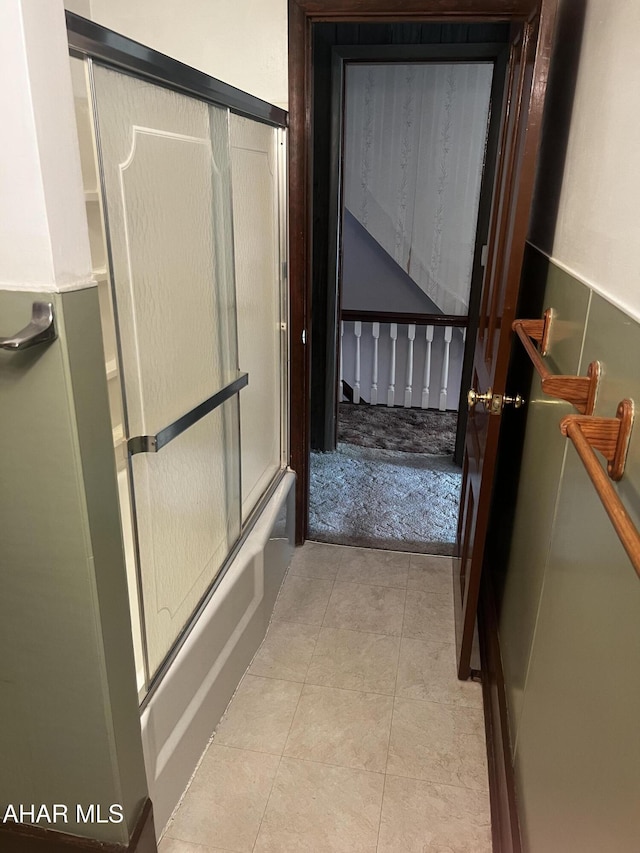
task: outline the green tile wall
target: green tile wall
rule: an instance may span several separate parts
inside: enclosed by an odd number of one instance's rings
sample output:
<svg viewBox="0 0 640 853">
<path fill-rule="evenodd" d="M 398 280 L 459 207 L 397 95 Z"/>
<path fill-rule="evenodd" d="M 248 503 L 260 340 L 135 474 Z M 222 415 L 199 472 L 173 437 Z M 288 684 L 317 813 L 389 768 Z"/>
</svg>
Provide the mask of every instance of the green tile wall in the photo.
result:
<svg viewBox="0 0 640 853">
<path fill-rule="evenodd" d="M 503 664 L 507 687 L 512 739 L 516 743 L 527 669 L 554 517 L 558 489 L 565 455 L 566 443 L 558 428 L 559 419 L 575 410 L 569 403 L 543 395 L 540 379 L 535 373 L 527 403 L 527 422 L 508 572 L 505 579 L 501 627 L 501 634 L 509 640 L 502 645 Z M 555 373 L 572 374 L 578 372 L 582 338 L 589 302 L 589 291 L 583 286 L 575 287 L 567 274 L 555 267 L 548 266 L 544 305 L 554 309 L 553 332 L 549 347 L 548 365 Z"/>
<path fill-rule="evenodd" d="M 0 803 L 65 803 L 69 809 L 69 823 L 51 828 L 113 842 L 126 842 L 146 793 L 123 555 L 120 541 L 115 474 L 96 288 L 61 295 L 0 291 L 0 335 L 16 331 L 27 323 L 34 298 L 53 302 L 60 336 L 53 344 L 19 353 L 0 352 L 0 531 L 0 756 Z M 125 823 L 76 824 L 75 804 L 108 806 L 117 802 L 125 807 Z"/>
<path fill-rule="evenodd" d="M 640 848 L 640 739 L 637 726 L 640 713 L 640 583 L 571 444 L 559 434 L 558 423 L 568 406 L 545 400 L 535 379 L 529 407 L 515 525 L 501 611 L 500 638 L 507 688 L 523 846 L 530 853 L 626 853 Z M 551 343 L 551 366 L 558 372 L 585 374 L 589 361 L 599 359 L 604 367 L 595 414 L 613 417 L 618 401 L 627 395 L 640 403 L 640 325 L 581 283 L 550 263 L 544 305 L 556 308 L 563 323 Z M 616 489 L 636 521 L 640 523 L 640 428 L 632 434 L 627 473 Z"/>
</svg>

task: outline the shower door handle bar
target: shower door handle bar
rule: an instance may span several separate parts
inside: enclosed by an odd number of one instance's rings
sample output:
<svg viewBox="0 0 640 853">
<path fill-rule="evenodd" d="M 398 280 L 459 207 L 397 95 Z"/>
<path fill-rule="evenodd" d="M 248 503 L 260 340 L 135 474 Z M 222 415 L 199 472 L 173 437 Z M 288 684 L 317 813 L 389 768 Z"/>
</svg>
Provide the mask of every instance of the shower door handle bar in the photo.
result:
<svg viewBox="0 0 640 853">
<path fill-rule="evenodd" d="M 54 341 L 57 337 L 52 303 L 39 302 L 35 301 L 32 306 L 32 314 L 30 323 L 14 335 L 9 337 L 0 337 L 0 348 L 10 351 L 21 351 L 37 345 Z"/>
<path fill-rule="evenodd" d="M 130 455 L 141 453 L 157 452 L 167 444 L 237 393 L 248 384 L 248 373 L 242 373 L 233 381 L 155 435 L 148 435 L 136 436 L 128 439 L 127 444 L 128 451 Z"/>
</svg>

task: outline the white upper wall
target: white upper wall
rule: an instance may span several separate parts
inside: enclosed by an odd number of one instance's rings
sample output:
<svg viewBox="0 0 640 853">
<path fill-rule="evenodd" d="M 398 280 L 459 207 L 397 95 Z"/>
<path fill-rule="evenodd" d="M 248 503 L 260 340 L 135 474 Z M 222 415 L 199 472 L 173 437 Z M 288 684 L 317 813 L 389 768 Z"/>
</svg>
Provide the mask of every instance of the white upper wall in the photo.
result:
<svg viewBox="0 0 640 853">
<path fill-rule="evenodd" d="M 640 241 L 637 236 L 637 223 L 640 219 L 640 157 L 637 152 L 640 135 L 640 110 L 636 109 L 640 84 L 640 63 L 637 59 L 637 37 L 640 32 L 640 4 L 635 0 L 588 0 L 580 63 L 552 257 L 634 316 L 640 316 Z M 287 0 L 184 0 L 180 4 L 161 0 L 67 0 L 67 6 L 85 14 L 89 4 L 94 20 L 277 105 L 287 107 Z"/>
<path fill-rule="evenodd" d="M 98 23 L 155 49 L 253 95 L 285 109 L 288 103 L 287 50 L 287 0 L 150 0 L 67 0 L 66 7 L 86 16 L 86 7 L 90 6 L 92 20 Z"/>
<path fill-rule="evenodd" d="M 640 3 L 636 0 L 590 0 L 586 5 L 586 16 L 558 216 L 552 257 L 629 313 L 640 318 L 640 240 L 638 230 L 640 218 L 640 62 L 637 43 L 640 32 Z"/>
<path fill-rule="evenodd" d="M 0 139 L 1 186 L 0 197 L 0 288 L 54 291 L 82 286 L 92 280 L 86 220 L 62 0 L 52 0 L 44 4 L 37 0 L 1 0 L 0 5 L 0 36 L 2 71 L 0 77 L 3 129 Z"/>
</svg>

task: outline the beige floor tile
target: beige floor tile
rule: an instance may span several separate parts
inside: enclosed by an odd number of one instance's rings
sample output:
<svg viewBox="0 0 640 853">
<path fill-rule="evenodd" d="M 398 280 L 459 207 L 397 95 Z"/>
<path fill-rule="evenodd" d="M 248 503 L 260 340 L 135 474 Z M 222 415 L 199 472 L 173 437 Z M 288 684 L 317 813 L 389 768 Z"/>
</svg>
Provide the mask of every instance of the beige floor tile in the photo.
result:
<svg viewBox="0 0 640 853">
<path fill-rule="evenodd" d="M 436 594 L 415 589 L 407 591 L 407 598 L 402 633 L 403 637 L 451 643 L 455 643 L 455 629 L 452 596 Z"/>
<path fill-rule="evenodd" d="M 462 708 L 430 702 L 396 698 L 394 709 L 386 773 L 438 783 L 466 787 L 478 790 L 486 790 L 488 786 L 483 712 L 477 709 Z"/>
<path fill-rule="evenodd" d="M 401 634 L 406 591 L 405 590 L 336 581 L 331 596 L 324 619 L 323 626 L 370 632 L 397 636 Z"/>
<path fill-rule="evenodd" d="M 491 853 L 492 847 L 488 797 L 486 793 L 467 789 L 395 777 L 387 775 L 384 793 L 378 853 L 465 853 Z"/>
<path fill-rule="evenodd" d="M 275 621 L 271 623 L 264 641 L 249 669 L 250 674 L 293 681 L 304 681 L 316 644 L 319 627 L 300 623 Z"/>
<path fill-rule="evenodd" d="M 165 836 L 158 846 L 158 853 L 228 853 L 221 848 L 207 845 L 194 844 Z"/>
<path fill-rule="evenodd" d="M 336 628 L 321 628 L 306 679 L 307 683 L 355 690 L 389 694 L 393 695 L 395 687 L 400 643 L 400 639 L 395 637 Z"/>
<path fill-rule="evenodd" d="M 491 844 L 481 686 L 456 680 L 451 559 L 309 543 L 297 550 L 266 637 L 216 733 L 213 742 L 160 846 L 160 853 L 304 853 L 490 853 Z"/>
<path fill-rule="evenodd" d="M 232 749 L 212 743 L 174 819 L 167 830 L 169 838 L 236 851 L 252 851 L 279 763 L 279 757 L 244 750 Z M 192 851 L 186 848 L 184 853 L 201 853 L 197 848 Z M 182 853 L 180 846 L 174 851 L 170 853 Z"/>
<path fill-rule="evenodd" d="M 482 709 L 482 688 L 480 684 L 469 681 L 462 682 L 457 678 L 456 663 L 456 647 L 452 644 L 403 638 L 401 644 L 396 691 L 396 695 L 405 698 L 425 700 L 452 705 Z"/>
<path fill-rule="evenodd" d="M 334 580 L 336 576 L 344 554 L 347 549 L 341 546 L 307 541 L 302 547 L 296 549 L 290 568 L 290 575 L 295 576 L 330 580 Z"/>
<path fill-rule="evenodd" d="M 410 554 L 382 550 L 351 548 L 344 555 L 338 574 L 338 581 L 402 588 L 406 588 L 409 572 Z"/>
<path fill-rule="evenodd" d="M 416 589 L 441 595 L 453 596 L 453 573 L 451 557 L 411 554 L 409 570 L 408 585 L 409 589 Z"/>
<path fill-rule="evenodd" d="M 393 705 L 393 698 L 381 695 L 305 684 L 294 718 L 284 752 L 286 756 L 383 773 L 385 769 Z"/>
<path fill-rule="evenodd" d="M 302 688 L 302 684 L 276 679 L 245 675 L 232 701 L 216 731 L 214 743 L 244 749 L 277 754 L 282 753 Z"/>
<path fill-rule="evenodd" d="M 333 587 L 333 581 L 327 580 L 304 578 L 289 575 L 284 582 L 274 609 L 273 620 L 282 621 L 300 622 L 306 624 L 321 625 Z"/>
<path fill-rule="evenodd" d="M 314 762 L 283 758 L 279 768 L 255 847 L 256 853 L 347 853 L 375 853 L 379 823 L 384 776 L 380 774 L 318 764 Z"/>
</svg>

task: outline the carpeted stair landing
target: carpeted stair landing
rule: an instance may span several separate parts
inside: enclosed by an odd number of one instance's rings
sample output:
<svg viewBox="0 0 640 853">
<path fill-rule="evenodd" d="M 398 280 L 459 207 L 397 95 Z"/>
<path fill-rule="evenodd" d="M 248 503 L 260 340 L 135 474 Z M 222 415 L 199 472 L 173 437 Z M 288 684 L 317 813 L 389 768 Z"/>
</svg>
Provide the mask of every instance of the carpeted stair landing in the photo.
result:
<svg viewBox="0 0 640 853">
<path fill-rule="evenodd" d="M 357 405 L 349 403 L 340 403 L 338 422 L 338 442 L 352 444 L 363 447 L 438 455 L 453 455 L 454 451 L 458 416 L 456 411 L 423 410 L 407 408 L 388 408 L 384 406 Z"/>
</svg>

